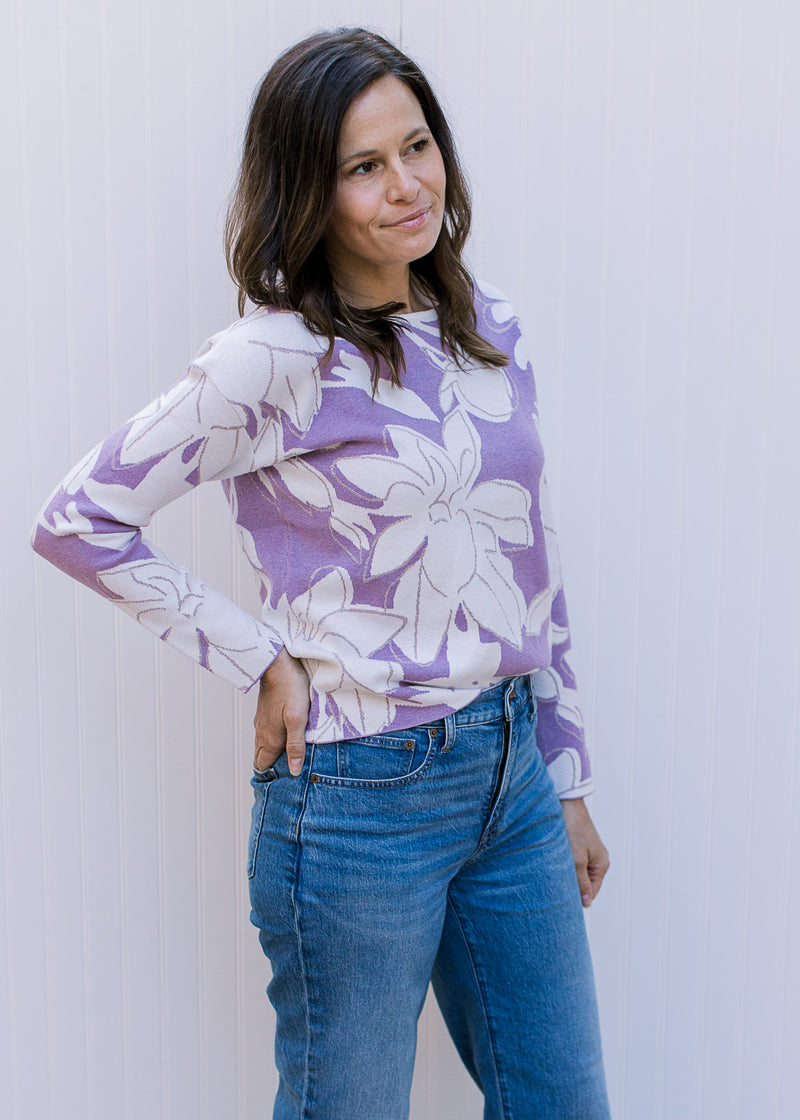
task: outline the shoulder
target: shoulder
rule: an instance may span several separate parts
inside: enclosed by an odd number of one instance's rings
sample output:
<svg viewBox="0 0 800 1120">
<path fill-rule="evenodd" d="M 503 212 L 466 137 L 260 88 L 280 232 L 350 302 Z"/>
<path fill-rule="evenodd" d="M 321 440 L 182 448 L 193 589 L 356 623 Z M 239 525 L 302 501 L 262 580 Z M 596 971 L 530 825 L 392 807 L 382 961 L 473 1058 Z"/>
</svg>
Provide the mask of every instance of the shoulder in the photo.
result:
<svg viewBox="0 0 800 1120">
<path fill-rule="evenodd" d="M 326 340 L 309 331 L 297 313 L 260 306 L 210 337 L 199 350 L 192 365 L 208 376 L 216 387 L 231 403 L 254 408 L 263 401 L 271 404 L 276 408 L 297 410 L 297 386 L 306 383 L 309 389 L 319 380 L 319 364 L 327 348 Z"/>
<path fill-rule="evenodd" d="M 487 326 L 503 329 L 509 324 L 518 322 L 516 313 L 507 295 L 499 289 L 478 278 L 475 282 L 475 306 L 479 321 L 484 320 Z"/>
<path fill-rule="evenodd" d="M 521 328 L 517 314 L 508 297 L 505 293 L 482 280 L 475 280 L 475 304 L 478 331 L 496 346 L 516 359 L 518 363 L 521 356 Z M 523 364 L 523 368 L 527 363 L 527 359 Z"/>
</svg>

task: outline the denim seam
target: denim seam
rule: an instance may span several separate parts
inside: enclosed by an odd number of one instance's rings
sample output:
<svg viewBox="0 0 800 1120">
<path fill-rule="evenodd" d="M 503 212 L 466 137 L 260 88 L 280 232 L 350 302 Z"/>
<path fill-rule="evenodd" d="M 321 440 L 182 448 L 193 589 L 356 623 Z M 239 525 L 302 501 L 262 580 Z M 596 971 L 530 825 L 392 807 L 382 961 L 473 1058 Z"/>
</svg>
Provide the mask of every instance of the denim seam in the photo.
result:
<svg viewBox="0 0 800 1120">
<path fill-rule="evenodd" d="M 263 794 L 261 809 L 259 816 L 257 831 L 255 833 L 252 856 L 248 860 L 247 874 L 249 880 L 254 877 L 256 868 L 261 839 L 263 831 L 264 820 L 271 782 L 266 782 Z"/>
<path fill-rule="evenodd" d="M 489 1014 L 483 978 L 471 941 L 468 935 L 469 923 L 459 910 L 449 891 L 447 904 L 451 907 L 455 920 L 464 943 L 474 978 L 479 1002 L 489 1044 L 488 1048 L 491 1058 L 498 1095 L 503 1115 L 499 1120 L 513 1120 L 508 1103 L 505 1083 L 497 1057 L 497 1048 L 491 1018 Z"/>
<path fill-rule="evenodd" d="M 354 743 L 363 746 L 375 747 L 375 749 L 393 749 L 401 752 L 406 749 L 405 744 L 408 740 L 408 735 L 420 728 L 411 728 L 392 735 L 370 735 L 350 737 L 333 741 L 338 746 Z M 320 747 L 333 744 L 315 744 Z"/>
<path fill-rule="evenodd" d="M 309 1083 L 309 1057 L 311 1045 L 310 1016 L 309 1008 L 308 987 L 297 897 L 299 873 L 300 851 L 300 845 L 296 844 L 295 851 L 294 881 L 292 885 L 291 898 L 300 975 L 302 984 L 303 998 L 305 1014 L 306 1040 L 304 1060 L 303 1082 L 300 1113 L 301 1117 L 306 1116 L 306 1107 Z"/>
<path fill-rule="evenodd" d="M 456 729 L 461 728 L 483 726 L 497 722 L 503 719 L 503 716 L 495 714 L 485 719 L 476 719 L 458 720 L 458 713 L 456 713 L 455 725 Z"/>
<path fill-rule="evenodd" d="M 306 1117 L 310 1085 L 310 1075 L 309 1064 L 311 1049 L 311 1018 L 308 981 L 298 900 L 302 846 L 300 834 L 301 824 L 305 811 L 308 792 L 308 779 L 306 778 L 298 813 L 294 826 L 295 842 L 294 879 L 292 886 L 291 898 L 299 965 L 302 984 L 306 1032 L 303 1085 L 300 1113 L 301 1120 Z M 309 757 L 309 764 L 313 759 L 313 747 Z M 297 781 L 304 780 L 298 777 Z"/>
<path fill-rule="evenodd" d="M 505 751 L 502 757 L 499 781 L 491 811 L 477 844 L 475 850 L 465 863 L 469 863 L 481 856 L 496 834 L 499 827 L 504 797 L 508 783 L 508 776 L 511 763 L 511 747 L 514 730 L 514 722 L 513 718 L 504 720 Z"/>
<path fill-rule="evenodd" d="M 315 744 L 309 744 L 307 748 L 302 770 L 299 776 L 288 779 L 302 784 L 302 792 L 299 802 L 293 829 L 293 838 L 295 842 L 299 842 L 301 826 L 306 807 L 311 776 L 313 768 Z"/>
</svg>

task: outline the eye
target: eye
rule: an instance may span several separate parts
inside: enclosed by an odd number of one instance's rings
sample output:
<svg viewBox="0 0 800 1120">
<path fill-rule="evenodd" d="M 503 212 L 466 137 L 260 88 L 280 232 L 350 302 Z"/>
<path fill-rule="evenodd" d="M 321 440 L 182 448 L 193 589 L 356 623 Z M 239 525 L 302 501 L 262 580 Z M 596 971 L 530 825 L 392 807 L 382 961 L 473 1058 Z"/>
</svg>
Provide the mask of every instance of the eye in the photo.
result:
<svg viewBox="0 0 800 1120">
<path fill-rule="evenodd" d="M 430 143 L 430 137 L 421 137 L 412 144 L 410 149 L 413 154 L 418 154 L 424 151 L 424 150 Z"/>
<path fill-rule="evenodd" d="M 376 165 L 374 161 L 369 160 L 365 160 L 351 169 L 350 174 L 357 176 L 362 176 L 370 173 Z"/>
</svg>

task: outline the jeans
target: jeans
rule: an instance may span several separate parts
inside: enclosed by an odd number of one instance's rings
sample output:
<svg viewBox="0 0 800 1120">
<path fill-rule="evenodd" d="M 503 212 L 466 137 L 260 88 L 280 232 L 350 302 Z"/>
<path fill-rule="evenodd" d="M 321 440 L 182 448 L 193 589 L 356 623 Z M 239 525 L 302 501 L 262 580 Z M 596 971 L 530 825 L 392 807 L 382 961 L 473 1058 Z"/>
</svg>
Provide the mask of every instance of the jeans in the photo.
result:
<svg viewBox="0 0 800 1120">
<path fill-rule="evenodd" d="M 575 870 L 559 802 L 536 744 L 536 706 L 528 675 L 496 684 L 455 715 L 414 729 L 309 747 L 301 776 L 289 777 L 285 754 L 269 770 L 253 772 L 254 801 L 249 844 L 251 915 L 273 973 L 267 992 L 277 1014 L 276 1061 L 280 1079 L 273 1120 L 407 1120 L 418 1020 L 430 981 L 445 1021 L 463 1061 L 485 1096 L 484 1120 L 609 1120 L 593 976 Z"/>
</svg>

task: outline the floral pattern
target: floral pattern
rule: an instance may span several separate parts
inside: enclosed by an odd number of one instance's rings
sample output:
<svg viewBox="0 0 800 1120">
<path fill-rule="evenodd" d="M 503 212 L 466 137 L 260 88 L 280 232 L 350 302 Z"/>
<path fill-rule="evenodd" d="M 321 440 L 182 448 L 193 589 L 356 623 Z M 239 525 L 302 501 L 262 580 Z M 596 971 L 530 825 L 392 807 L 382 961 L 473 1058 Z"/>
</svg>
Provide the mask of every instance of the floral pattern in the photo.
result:
<svg viewBox="0 0 800 1120">
<path fill-rule="evenodd" d="M 514 310 L 499 292 L 481 287 L 475 295 L 479 331 L 510 358 L 503 370 L 460 365 L 442 350 L 435 311 L 398 320 L 407 365 L 402 388 L 382 380 L 373 394 L 369 364 L 352 346 L 338 339 L 331 360 L 322 362 L 326 346 L 292 313 L 260 308 L 209 339 L 183 378 L 85 456 L 49 498 L 34 529 L 34 545 L 44 556 L 108 598 L 175 648 L 244 690 L 250 689 L 283 646 L 302 660 L 309 673 L 312 710 L 306 737 L 317 743 L 411 726 L 447 715 L 499 679 L 530 671 L 539 706 L 538 739 L 560 793 L 571 797 L 589 791 L 590 775 L 574 681 L 565 657 L 570 644 L 556 538 L 542 463 L 533 377 Z M 155 511 L 202 482 L 222 481 L 243 548 L 259 582 L 264 614 L 257 620 L 158 550 L 142 533 Z"/>
<path fill-rule="evenodd" d="M 487 630 L 519 647 L 527 607 L 510 562 L 500 550 L 500 539 L 522 546 L 531 545 L 530 493 L 518 483 L 507 479 L 477 483 L 481 465 L 480 439 L 465 415 L 459 411 L 450 413 L 442 424 L 443 447 L 410 428 L 389 425 L 385 434 L 397 456 L 350 457 L 339 463 L 339 471 L 362 491 L 382 501 L 375 514 L 392 521 L 376 538 L 368 564 L 369 577 L 403 569 L 391 604 L 406 620 L 395 641 L 405 655 L 421 665 L 435 660 L 459 607 Z"/>
<path fill-rule="evenodd" d="M 318 741 L 366 735 L 379 731 L 393 720 L 395 703 L 388 693 L 402 681 L 402 669 L 397 663 L 373 658 L 374 654 L 388 643 L 402 624 L 402 619 L 392 613 L 354 604 L 352 578 L 344 568 L 336 568 L 319 579 L 305 592 L 290 603 L 284 594 L 278 604 L 278 611 L 287 618 L 286 646 L 293 655 L 302 659 L 308 673 L 319 711 L 316 730 Z M 376 695 L 383 698 L 379 707 L 373 702 Z"/>
</svg>

